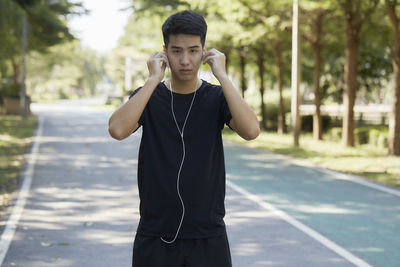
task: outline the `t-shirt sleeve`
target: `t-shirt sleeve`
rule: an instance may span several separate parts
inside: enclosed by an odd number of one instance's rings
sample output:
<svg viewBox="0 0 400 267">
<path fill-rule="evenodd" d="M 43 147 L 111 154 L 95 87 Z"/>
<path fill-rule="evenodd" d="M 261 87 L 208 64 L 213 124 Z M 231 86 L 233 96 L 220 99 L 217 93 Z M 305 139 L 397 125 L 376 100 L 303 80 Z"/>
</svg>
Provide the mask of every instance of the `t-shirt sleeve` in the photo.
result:
<svg viewBox="0 0 400 267">
<path fill-rule="evenodd" d="M 138 122 L 139 125 L 142 126 L 145 124 L 145 119 L 144 121 L 145 116 L 145 112 L 147 112 L 147 104 L 141 115 Z M 139 92 L 142 87 L 140 87 L 138 88 L 131 93 L 129 97 L 129 101 L 137 92 Z"/>
<path fill-rule="evenodd" d="M 220 110 L 221 126 L 221 130 L 224 126 L 224 124 L 228 125 L 230 129 L 231 128 L 232 129 L 230 125 L 229 124 L 232 118 L 232 117 L 227 101 L 221 89 L 221 106 Z"/>
</svg>

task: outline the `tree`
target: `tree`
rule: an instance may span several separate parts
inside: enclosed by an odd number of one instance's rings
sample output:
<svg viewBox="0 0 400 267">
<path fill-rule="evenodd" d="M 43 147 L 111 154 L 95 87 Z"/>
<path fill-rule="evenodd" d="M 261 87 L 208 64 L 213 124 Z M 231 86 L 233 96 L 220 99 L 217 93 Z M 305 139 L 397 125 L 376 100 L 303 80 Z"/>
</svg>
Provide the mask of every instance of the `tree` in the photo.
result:
<svg viewBox="0 0 400 267">
<path fill-rule="evenodd" d="M 67 0 L 54 1 L 40 0 L 5 0 L 0 2 L 0 55 L 2 59 L 1 66 L 2 76 L 8 76 L 9 68 L 6 66 L 10 65 L 14 84 L 20 83 L 20 71 L 22 63 L 22 46 L 21 41 L 22 23 L 22 18 L 26 15 L 28 23 L 28 52 L 35 51 L 44 52 L 50 47 L 65 42 L 70 41 L 74 39 L 67 26 L 67 16 L 71 14 L 81 14 L 86 11 L 79 9 L 82 7 L 81 3 L 72 3 Z"/>
<path fill-rule="evenodd" d="M 284 63 L 283 59 L 285 50 L 287 51 L 286 46 L 289 42 L 290 38 L 289 33 L 291 22 L 289 18 L 291 17 L 291 1 L 258 1 L 238 0 L 247 10 L 248 14 L 246 20 L 250 18 L 254 21 L 253 24 L 250 24 L 251 29 L 248 34 L 252 35 L 248 40 L 249 45 L 261 38 L 267 45 L 271 47 L 272 53 L 275 60 L 279 93 L 278 131 L 278 133 L 283 133 L 286 131 L 285 122 L 285 113 L 283 97 L 284 67 Z M 247 20 L 245 23 L 248 24 Z"/>
<path fill-rule="evenodd" d="M 260 99 L 261 121 L 261 128 L 265 130 L 266 128 L 266 109 L 264 101 L 265 88 L 264 83 L 265 85 L 265 61 L 266 61 L 265 57 L 267 53 L 266 52 L 266 48 L 265 44 L 260 41 L 258 42 L 252 46 L 252 48 L 257 56 L 256 59 L 256 64 L 258 69 L 258 73 L 260 81 L 259 80 L 260 86 L 259 85 Z"/>
<path fill-rule="evenodd" d="M 35 52 L 31 52 L 28 61 L 28 70 L 27 83 L 28 87 L 32 92 L 34 98 L 45 97 L 49 99 L 60 98 L 72 98 L 82 96 L 91 96 L 95 95 L 95 90 L 96 86 L 105 75 L 104 64 L 104 59 L 91 49 L 83 47 L 78 40 L 73 40 L 75 41 L 53 46 L 44 53 Z"/>
<path fill-rule="evenodd" d="M 247 89 L 246 67 L 246 66 L 248 54 L 247 51 L 247 46 L 239 46 L 238 51 L 239 56 L 240 60 L 240 87 L 242 94 L 243 99 L 245 96 L 245 92 Z"/>
<path fill-rule="evenodd" d="M 68 15 L 75 14 L 81 14 L 85 12 L 85 10 L 78 10 L 82 7 L 82 3 L 72 3 L 68 0 L 55 1 L 37 0 L 15 0 L 23 10 L 27 17 L 30 26 L 29 37 L 29 46 L 31 50 L 39 51 L 41 52 L 45 51 L 48 47 L 68 41 L 70 41 L 74 39 L 73 35 L 69 32 L 66 19 Z"/>
<path fill-rule="evenodd" d="M 229 74 L 231 65 L 231 58 L 236 51 L 235 52 L 235 47 L 232 40 L 233 38 L 232 34 L 228 32 L 226 32 L 217 40 L 211 40 L 210 45 L 213 46 L 218 47 L 219 50 L 225 54 L 226 60 L 226 66 L 228 74 Z"/>
<path fill-rule="evenodd" d="M 132 0 L 132 4 L 131 6 L 136 14 L 138 14 L 141 18 L 143 13 L 147 13 L 150 10 L 153 16 L 164 17 L 166 12 L 167 13 L 173 9 L 183 8 L 187 8 L 191 6 L 190 5 L 189 1 L 179 0 L 154 0 L 150 1 L 144 0 Z"/>
<path fill-rule="evenodd" d="M 392 61 L 394 73 L 394 93 L 392 113 L 389 130 L 389 154 L 399 156 L 400 154 L 400 47 L 399 24 L 400 19 L 398 16 L 396 10 L 399 6 L 398 0 L 385 0 L 386 9 L 393 27 L 393 38 Z"/>
<path fill-rule="evenodd" d="M 247 86 L 245 77 L 249 76 L 249 71 L 250 67 L 255 65 L 258 70 L 260 95 L 264 96 L 264 80 L 265 70 L 262 61 L 265 61 L 265 52 L 270 48 L 274 59 L 279 93 L 278 114 L 278 132 L 282 133 L 286 130 L 285 123 L 285 111 L 283 97 L 283 93 L 285 73 L 284 69 L 285 55 L 290 38 L 289 34 L 289 30 L 291 23 L 289 19 L 290 15 L 290 5 L 291 1 L 278 1 L 240 0 L 232 1 L 225 0 L 221 1 L 207 1 L 211 9 L 207 9 L 207 15 L 216 14 L 216 18 L 225 22 L 227 27 L 218 27 L 221 28 L 228 28 L 232 38 L 230 39 L 236 49 L 239 58 L 238 63 L 241 80 L 242 95 L 244 95 L 244 90 Z M 257 54 L 253 61 L 248 60 L 248 53 L 243 53 L 245 47 Z M 261 114 L 265 125 L 265 109 L 262 97 L 260 105 Z M 246 71 L 244 67 L 245 63 L 248 67 Z M 262 69 L 262 74 L 259 70 Z"/>
<path fill-rule="evenodd" d="M 354 108 L 356 95 L 357 81 L 357 74 L 359 55 L 360 33 L 363 23 L 372 13 L 376 8 L 379 0 L 369 0 L 365 1 L 359 0 L 339 0 L 342 8 L 345 22 L 346 40 L 345 55 L 344 78 L 345 87 L 344 100 L 345 113 L 343 119 L 342 142 L 347 146 L 354 146 Z"/>
<path fill-rule="evenodd" d="M 286 130 L 285 123 L 285 112 L 283 98 L 283 90 L 285 75 L 284 67 L 285 57 L 287 53 L 287 46 L 290 42 L 290 26 L 291 0 L 277 1 L 243 0 L 211 0 L 207 1 L 199 0 L 186 1 L 172 0 L 167 0 L 147 1 L 141 0 L 139 1 L 134 1 L 135 14 L 143 18 L 142 12 L 151 11 L 153 15 L 160 16 L 164 16 L 172 10 L 176 11 L 189 8 L 198 12 L 206 16 L 209 29 L 207 36 L 208 44 L 212 43 L 219 49 L 228 55 L 230 66 L 236 68 L 239 73 L 240 81 L 240 86 L 243 96 L 247 85 L 246 77 L 250 76 L 249 72 L 256 63 L 258 58 L 251 62 L 247 60 L 251 51 L 245 51 L 258 41 L 262 44 L 271 48 L 272 54 L 275 61 L 277 80 L 279 92 L 278 132 L 282 133 Z M 226 31 L 221 35 L 221 29 L 230 29 Z M 264 79 L 260 76 L 260 82 Z M 259 90 L 263 90 L 263 84 Z M 261 66 L 258 61 L 258 66 Z"/>
<path fill-rule="evenodd" d="M 22 49 L 21 39 L 22 25 L 22 18 L 23 12 L 21 8 L 16 4 L 12 1 L 8 0 L 9 1 L 1 1 L 0 4 L 0 57 L 1 59 L 0 64 L 2 65 L 1 72 L 3 77 L 7 77 L 10 72 L 12 73 L 12 78 L 14 83 L 17 84 L 19 77 L 19 63 L 21 59 Z"/>
<path fill-rule="evenodd" d="M 124 88 L 125 57 L 129 57 L 133 60 L 132 71 L 135 75 L 131 77 L 133 86 L 135 88 L 140 85 L 143 84 L 148 74 L 148 71 L 145 63 L 150 56 L 155 51 L 161 51 L 163 46 L 161 30 L 162 21 L 167 14 L 153 16 L 151 10 L 144 10 L 139 13 L 135 13 L 129 17 L 123 36 L 119 39 L 117 47 L 108 55 L 108 60 L 105 67 L 107 72 L 115 85 L 120 89 Z M 130 90 L 132 88 L 126 88 L 126 90 Z"/>
<path fill-rule="evenodd" d="M 310 44 L 312 51 L 314 64 L 313 69 L 314 98 L 315 110 L 313 117 L 313 135 L 315 140 L 322 140 L 322 129 L 321 106 L 322 99 L 320 83 L 323 62 L 322 61 L 323 38 L 324 34 L 323 27 L 323 22 L 326 17 L 331 11 L 326 3 L 317 3 L 313 1 L 308 3 L 303 3 L 303 7 L 301 10 L 304 15 L 302 16 L 308 30 L 302 32 L 302 37 Z"/>
</svg>

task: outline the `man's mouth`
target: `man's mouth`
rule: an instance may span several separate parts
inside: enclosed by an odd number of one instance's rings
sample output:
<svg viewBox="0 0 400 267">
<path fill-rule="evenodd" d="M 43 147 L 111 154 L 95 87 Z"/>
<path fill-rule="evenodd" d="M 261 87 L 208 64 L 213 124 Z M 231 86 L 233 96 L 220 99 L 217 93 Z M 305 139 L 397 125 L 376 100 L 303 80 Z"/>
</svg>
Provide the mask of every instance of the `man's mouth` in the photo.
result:
<svg viewBox="0 0 400 267">
<path fill-rule="evenodd" d="M 181 69 L 180 72 L 184 74 L 189 74 L 193 71 L 190 69 Z"/>
</svg>

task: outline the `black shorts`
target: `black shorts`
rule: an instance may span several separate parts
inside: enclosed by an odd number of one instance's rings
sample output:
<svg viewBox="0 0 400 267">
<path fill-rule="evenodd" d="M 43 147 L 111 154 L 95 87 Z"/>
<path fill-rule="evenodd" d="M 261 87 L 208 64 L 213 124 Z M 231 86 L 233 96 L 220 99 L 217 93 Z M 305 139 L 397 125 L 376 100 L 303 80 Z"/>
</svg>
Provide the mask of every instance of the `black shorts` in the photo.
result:
<svg viewBox="0 0 400 267">
<path fill-rule="evenodd" d="M 165 243 L 158 237 L 153 237 L 136 234 L 133 249 L 132 267 L 232 267 L 230 250 L 228 240 L 226 235 L 211 238 L 193 239 L 177 239 L 174 243 L 170 244 Z"/>
</svg>

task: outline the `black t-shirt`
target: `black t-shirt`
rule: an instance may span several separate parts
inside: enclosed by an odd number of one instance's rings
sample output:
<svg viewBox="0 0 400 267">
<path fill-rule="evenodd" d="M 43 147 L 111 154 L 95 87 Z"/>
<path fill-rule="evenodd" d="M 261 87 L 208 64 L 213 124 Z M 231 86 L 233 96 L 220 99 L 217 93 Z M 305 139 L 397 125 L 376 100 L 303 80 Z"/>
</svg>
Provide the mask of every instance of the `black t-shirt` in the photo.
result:
<svg viewBox="0 0 400 267">
<path fill-rule="evenodd" d="M 224 200 L 225 196 L 225 168 L 223 146 L 221 132 L 226 122 L 228 126 L 232 117 L 221 87 L 203 81 L 196 94 L 184 131 L 184 138 L 186 154 L 181 173 L 179 186 L 181 195 L 185 206 L 185 214 L 178 238 L 204 238 L 217 236 L 225 234 L 225 224 L 223 219 L 225 214 Z M 161 82 L 154 91 L 139 120 L 139 124 L 143 129 L 139 151 L 138 168 L 138 182 L 140 202 L 140 220 L 137 232 L 149 236 L 158 236 L 169 239 L 175 237 L 182 215 L 182 208 L 177 191 L 177 177 L 183 154 L 182 141 L 171 112 L 171 91 Z M 173 93 L 174 112 L 181 130 L 194 94 L 183 94 Z M 139 88 L 132 93 L 131 97 L 141 89 Z"/>
</svg>

